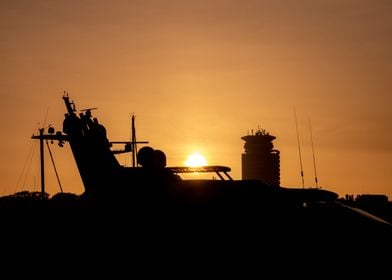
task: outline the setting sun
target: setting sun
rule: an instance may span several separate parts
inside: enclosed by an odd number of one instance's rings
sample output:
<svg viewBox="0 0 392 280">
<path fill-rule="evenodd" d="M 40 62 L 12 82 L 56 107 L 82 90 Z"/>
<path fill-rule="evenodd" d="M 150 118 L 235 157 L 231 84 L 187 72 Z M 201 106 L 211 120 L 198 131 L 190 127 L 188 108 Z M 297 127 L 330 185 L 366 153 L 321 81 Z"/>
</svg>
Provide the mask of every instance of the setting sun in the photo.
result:
<svg viewBox="0 0 392 280">
<path fill-rule="evenodd" d="M 201 154 L 199 152 L 195 152 L 188 156 L 187 161 L 186 159 L 185 165 L 191 167 L 195 167 L 206 166 L 207 164 L 206 158 Z"/>
</svg>

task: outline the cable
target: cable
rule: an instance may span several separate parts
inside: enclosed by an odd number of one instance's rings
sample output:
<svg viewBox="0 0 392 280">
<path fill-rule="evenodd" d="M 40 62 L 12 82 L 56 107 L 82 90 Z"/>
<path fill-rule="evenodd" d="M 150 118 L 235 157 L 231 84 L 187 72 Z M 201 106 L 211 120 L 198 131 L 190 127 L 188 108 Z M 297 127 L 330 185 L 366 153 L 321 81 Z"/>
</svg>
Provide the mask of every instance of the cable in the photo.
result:
<svg viewBox="0 0 392 280">
<path fill-rule="evenodd" d="M 59 177 L 55 163 L 53 157 L 50 147 L 47 140 L 46 141 L 46 145 L 47 145 L 50 156 L 54 169 L 55 173 L 60 189 L 61 193 L 63 193 L 63 191 Z"/>
</svg>

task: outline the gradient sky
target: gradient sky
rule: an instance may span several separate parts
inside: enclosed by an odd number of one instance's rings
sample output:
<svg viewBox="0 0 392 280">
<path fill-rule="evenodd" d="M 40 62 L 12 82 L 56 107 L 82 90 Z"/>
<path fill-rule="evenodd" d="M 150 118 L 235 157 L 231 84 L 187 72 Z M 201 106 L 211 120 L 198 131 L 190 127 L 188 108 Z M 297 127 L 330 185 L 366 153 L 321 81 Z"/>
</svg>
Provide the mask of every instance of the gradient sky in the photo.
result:
<svg viewBox="0 0 392 280">
<path fill-rule="evenodd" d="M 0 195 L 26 190 L 39 190 L 38 147 L 30 137 L 40 126 L 52 124 L 56 129 L 61 129 L 65 108 L 61 98 L 64 90 L 68 91 L 78 108 L 99 107 L 94 113 L 106 127 L 110 140 L 130 140 L 130 113 L 136 113 L 138 140 L 148 140 L 153 147 L 165 151 L 169 165 L 182 165 L 191 152 L 198 150 L 207 157 L 208 163 L 231 166 L 234 179 L 241 179 L 241 157 L 243 142 L 240 138 L 259 126 L 277 137 L 273 144 L 281 153 L 281 184 L 288 187 L 301 187 L 301 181 L 294 111 L 296 107 L 306 186 L 315 186 L 309 125 L 311 119 L 319 184 L 322 188 L 334 191 L 339 194 L 384 193 L 392 200 L 392 101 L 392 1 L 362 0 L 291 1 L 209 0 L 188 1 L 128 0 L 55 0 L 1 0 L 0 5 L 0 118 L 0 187 Z M 65 191 L 81 193 L 83 189 L 69 147 L 51 146 Z M 48 158 L 47 163 L 47 191 L 52 194 L 60 192 Z M 22 170 L 34 144 L 35 152 L 29 174 Z M 130 162 L 126 157 L 118 157 L 121 163 Z"/>
</svg>

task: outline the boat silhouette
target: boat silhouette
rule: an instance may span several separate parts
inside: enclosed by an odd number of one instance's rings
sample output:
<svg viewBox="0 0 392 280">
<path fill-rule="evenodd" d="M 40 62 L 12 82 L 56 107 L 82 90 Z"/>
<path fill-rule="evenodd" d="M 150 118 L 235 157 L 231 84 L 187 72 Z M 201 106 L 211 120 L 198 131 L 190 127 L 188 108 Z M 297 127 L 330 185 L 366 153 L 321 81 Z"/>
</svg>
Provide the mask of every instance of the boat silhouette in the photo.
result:
<svg viewBox="0 0 392 280">
<path fill-rule="evenodd" d="M 308 252 L 308 262 L 315 256 L 322 257 L 323 252 L 340 245 L 352 249 L 357 247 L 348 245 L 359 241 L 361 250 L 365 248 L 375 250 L 390 243 L 391 224 L 365 212 L 339 202 L 337 193 L 319 188 L 291 188 L 272 185 L 259 180 L 233 180 L 228 166 L 176 167 L 166 166 L 166 154 L 147 145 L 137 150 L 136 136 L 130 141 L 109 141 L 105 128 L 92 114 L 92 108 L 78 112 L 68 95 L 63 95 L 66 110 L 62 131 L 55 132 L 52 127 L 47 133 L 43 130 L 32 139 L 47 140 L 56 141 L 61 147 L 69 143 L 85 189 L 82 195 L 59 193 L 50 198 L 46 196 L 43 183 L 42 192 L 30 196 L 26 193 L 0 199 L 0 220 L 3 226 L 1 238 L 9 241 L 2 250 L 19 264 L 20 253 L 33 258 L 39 250 L 48 262 L 54 257 L 64 260 L 67 254 L 84 263 L 86 259 L 98 262 L 105 258 L 99 252 L 106 249 L 110 255 L 119 258 L 115 248 L 126 248 L 127 252 L 137 252 L 139 257 L 149 250 L 166 260 L 168 251 L 175 253 L 177 262 L 185 258 L 195 258 L 195 254 L 202 253 L 205 259 L 218 257 L 219 259 L 243 261 L 243 256 L 249 256 L 249 251 L 274 254 L 278 251 L 286 253 L 304 251 Z M 134 164 L 131 168 L 121 165 L 114 155 L 132 151 Z M 183 179 L 183 173 L 206 172 L 214 174 L 215 179 Z M 85 271 L 99 276 L 96 266 Z M 114 144 L 124 144 L 124 149 L 114 149 Z M 23 242 L 27 233 L 34 242 Z"/>
<path fill-rule="evenodd" d="M 69 144 L 85 189 L 81 196 L 60 193 L 47 200 L 44 204 L 55 209 L 62 209 L 66 213 L 68 208 L 86 209 L 92 213 L 96 211 L 116 211 L 123 214 L 141 212 L 141 219 L 148 213 L 152 216 L 179 217 L 190 217 L 196 219 L 242 221 L 256 218 L 263 223 L 267 223 L 306 227 L 332 227 L 349 228 L 353 226 L 389 226 L 388 222 L 367 213 L 366 214 L 340 202 L 336 193 L 320 188 L 291 188 L 271 185 L 260 180 L 233 180 L 229 174 L 230 168 L 226 166 L 178 167 L 166 167 L 166 154 L 147 145 L 137 151 L 137 144 L 149 142 L 137 142 L 133 135 L 132 141 L 110 141 L 107 136 L 106 129 L 92 114 L 93 108 L 82 110 L 78 113 L 74 102 L 70 100 L 68 94 L 64 94 L 63 99 L 66 110 L 62 131 L 56 131 L 50 126 L 47 133 L 41 128 L 39 135 L 33 135 L 32 139 L 39 139 L 42 147 L 44 140 L 57 141 L 60 147 Z M 217 175 L 212 179 L 182 179 L 182 173 L 209 172 Z M 126 167 L 120 164 L 115 154 L 133 152 L 133 167 Z M 11 202 L 4 199 L 2 205 L 17 205 L 21 208 L 36 204 L 26 204 L 26 194 L 22 202 Z M 113 149 L 114 144 L 123 144 L 125 149 L 117 150 Z M 42 198 L 44 198 L 44 181 L 42 177 Z M 33 201 L 41 203 L 35 194 Z M 132 130 L 134 135 L 135 130 L 133 122 Z"/>
</svg>

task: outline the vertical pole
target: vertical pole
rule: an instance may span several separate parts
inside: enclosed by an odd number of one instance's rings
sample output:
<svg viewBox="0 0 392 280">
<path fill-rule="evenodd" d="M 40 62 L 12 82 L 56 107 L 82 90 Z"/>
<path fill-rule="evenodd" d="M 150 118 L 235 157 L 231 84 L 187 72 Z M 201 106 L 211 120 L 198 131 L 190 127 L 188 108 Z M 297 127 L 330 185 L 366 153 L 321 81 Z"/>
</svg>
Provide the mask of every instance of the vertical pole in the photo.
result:
<svg viewBox="0 0 392 280">
<path fill-rule="evenodd" d="M 40 136 L 40 160 L 41 186 L 41 198 L 43 201 L 45 194 L 45 187 L 44 168 L 44 139 L 43 135 L 44 131 L 44 128 L 40 128 L 39 130 Z"/>
<path fill-rule="evenodd" d="M 312 132 L 311 120 L 309 118 L 309 123 L 310 133 L 312 149 L 313 158 L 313 162 L 314 170 L 315 180 L 316 188 L 318 188 L 318 180 L 316 166 L 315 154 L 314 150 L 314 146 Z"/>
<path fill-rule="evenodd" d="M 132 128 L 131 126 L 132 132 L 132 161 L 133 167 L 135 167 L 137 166 L 137 162 L 136 158 L 137 154 L 136 137 L 135 120 L 135 115 L 132 115 Z"/>
<path fill-rule="evenodd" d="M 294 108 L 295 120 L 297 136 L 298 149 L 299 153 L 300 167 L 301 170 L 300 171 L 302 183 L 302 188 L 304 188 L 304 175 L 302 161 L 301 150 L 300 146 L 300 142 L 298 128 L 298 124 L 296 110 L 294 106 Z"/>
</svg>

